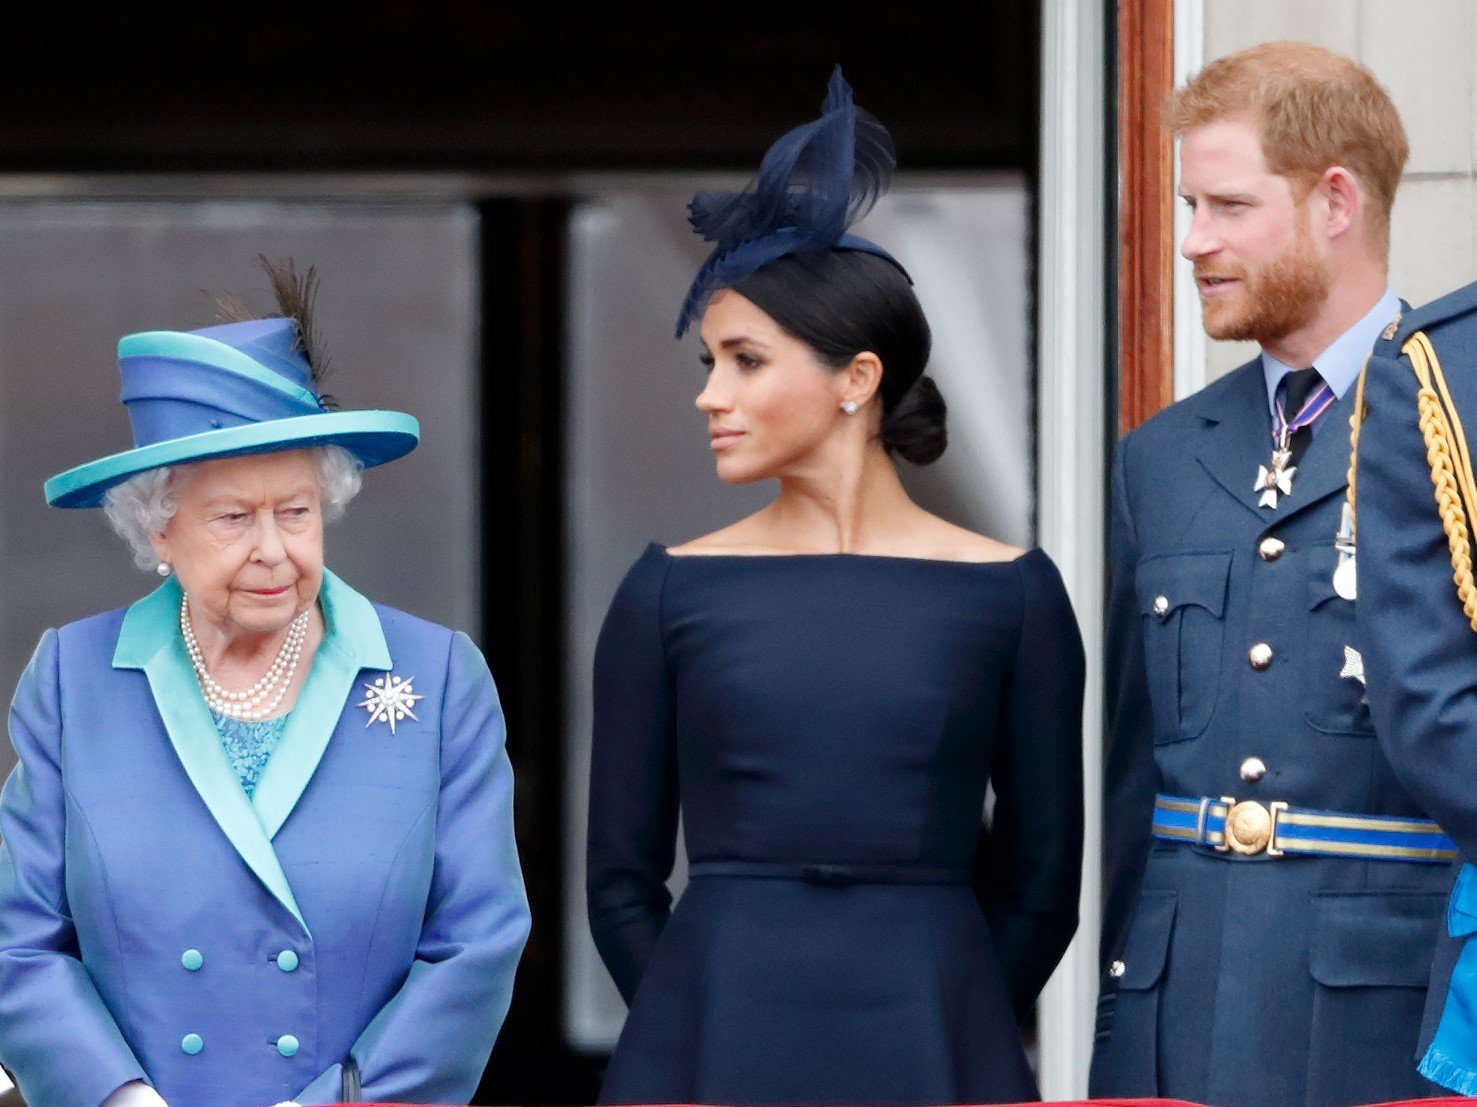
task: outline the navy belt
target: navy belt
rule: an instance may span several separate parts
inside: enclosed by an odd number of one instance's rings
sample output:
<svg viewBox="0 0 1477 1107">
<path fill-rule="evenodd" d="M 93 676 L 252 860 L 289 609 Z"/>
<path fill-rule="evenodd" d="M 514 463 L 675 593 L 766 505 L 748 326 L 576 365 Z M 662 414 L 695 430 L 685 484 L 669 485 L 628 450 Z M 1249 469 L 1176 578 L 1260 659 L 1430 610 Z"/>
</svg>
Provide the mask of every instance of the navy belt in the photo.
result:
<svg viewBox="0 0 1477 1107">
<path fill-rule="evenodd" d="M 698 861 L 689 866 L 689 877 L 694 879 L 721 877 L 787 880 L 826 886 L 842 886 L 858 884 L 916 884 L 921 885 L 972 884 L 973 873 L 967 868 L 929 867 L 906 864 L 842 864 L 734 861 Z"/>
<path fill-rule="evenodd" d="M 1157 794 L 1152 828 L 1155 838 L 1211 848 L 1244 856 L 1263 855 L 1274 858 L 1290 855 L 1350 857 L 1358 859 L 1446 863 L 1458 857 L 1455 843 L 1432 820 L 1383 816 L 1371 816 L 1298 808 L 1281 801 L 1267 803 L 1223 797 L 1187 798 Z"/>
</svg>

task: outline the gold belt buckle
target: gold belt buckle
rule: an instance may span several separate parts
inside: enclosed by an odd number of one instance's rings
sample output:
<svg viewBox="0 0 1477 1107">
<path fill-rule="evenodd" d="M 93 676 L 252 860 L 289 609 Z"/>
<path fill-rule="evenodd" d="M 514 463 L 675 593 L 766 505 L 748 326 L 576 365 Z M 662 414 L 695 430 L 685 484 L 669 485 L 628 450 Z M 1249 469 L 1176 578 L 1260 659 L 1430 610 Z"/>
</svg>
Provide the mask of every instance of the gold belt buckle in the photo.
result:
<svg viewBox="0 0 1477 1107">
<path fill-rule="evenodd" d="M 1284 857 L 1284 851 L 1275 846 L 1279 816 L 1289 805 L 1283 801 L 1275 801 L 1265 805 L 1256 801 L 1238 801 L 1233 797 L 1222 796 L 1220 802 L 1226 805 L 1222 845 L 1216 848 L 1222 851 L 1232 851 L 1245 856 L 1253 856 L 1264 852 L 1270 857 Z"/>
</svg>

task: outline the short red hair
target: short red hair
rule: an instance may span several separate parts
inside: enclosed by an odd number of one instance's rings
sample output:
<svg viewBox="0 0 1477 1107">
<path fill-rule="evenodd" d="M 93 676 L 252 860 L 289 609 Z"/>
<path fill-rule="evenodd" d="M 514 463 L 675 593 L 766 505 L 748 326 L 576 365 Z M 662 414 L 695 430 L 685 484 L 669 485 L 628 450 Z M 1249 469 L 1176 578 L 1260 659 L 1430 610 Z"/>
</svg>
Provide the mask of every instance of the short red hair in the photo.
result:
<svg viewBox="0 0 1477 1107">
<path fill-rule="evenodd" d="M 1308 187 L 1330 167 L 1341 166 L 1352 173 L 1368 196 L 1371 227 L 1384 245 L 1388 246 L 1390 218 L 1395 194 L 1410 152 L 1406 132 L 1388 92 L 1368 69 L 1348 58 L 1306 42 L 1280 41 L 1261 44 L 1212 61 L 1185 85 L 1169 94 L 1163 109 L 1163 125 L 1176 136 L 1203 124 L 1237 115 L 1249 115 L 1258 125 L 1264 155 L 1270 170 Z"/>
</svg>

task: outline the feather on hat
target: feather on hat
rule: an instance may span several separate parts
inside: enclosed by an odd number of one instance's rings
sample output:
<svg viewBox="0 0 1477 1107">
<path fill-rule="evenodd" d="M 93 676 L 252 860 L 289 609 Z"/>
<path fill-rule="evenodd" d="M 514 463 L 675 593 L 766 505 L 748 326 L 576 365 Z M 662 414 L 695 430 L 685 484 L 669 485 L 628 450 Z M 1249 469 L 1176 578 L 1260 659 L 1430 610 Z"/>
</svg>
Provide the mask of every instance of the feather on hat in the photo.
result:
<svg viewBox="0 0 1477 1107">
<path fill-rule="evenodd" d="M 62 508 L 98 507 L 109 489 L 143 471 L 195 461 L 329 445 L 345 447 L 367 468 L 407 455 L 419 442 L 419 424 L 410 414 L 381 410 L 335 411 L 319 386 L 325 363 L 311 324 L 317 273 L 311 268 L 300 278 L 291 263 L 276 267 L 263 260 L 281 313 L 264 318 L 244 318 L 232 304 L 217 302 L 232 321 L 190 332 L 154 331 L 124 336 L 117 347 L 122 399 L 129 412 L 134 448 L 77 466 L 45 481 L 44 492 L 49 503 Z"/>
<path fill-rule="evenodd" d="M 715 289 L 727 287 L 771 261 L 788 254 L 831 249 L 855 249 L 880 255 L 908 274 L 893 256 L 876 244 L 846 232 L 849 227 L 868 213 L 889 185 L 896 162 L 894 147 L 885 126 L 854 104 L 851 89 L 838 65 L 833 71 L 820 118 L 787 132 L 765 153 L 757 178 L 743 192 L 699 193 L 689 202 L 689 221 L 696 232 L 716 246 L 695 277 L 680 311 L 675 336 L 681 338 Z"/>
</svg>

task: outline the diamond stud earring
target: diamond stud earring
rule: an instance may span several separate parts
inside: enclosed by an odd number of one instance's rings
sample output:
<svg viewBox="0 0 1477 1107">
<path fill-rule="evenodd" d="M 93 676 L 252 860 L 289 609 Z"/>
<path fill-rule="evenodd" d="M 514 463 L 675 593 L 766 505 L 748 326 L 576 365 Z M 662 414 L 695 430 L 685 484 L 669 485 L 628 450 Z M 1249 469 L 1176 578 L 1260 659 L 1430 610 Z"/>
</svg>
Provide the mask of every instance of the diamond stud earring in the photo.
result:
<svg viewBox="0 0 1477 1107">
<path fill-rule="evenodd" d="M 846 400 L 841 406 L 846 415 L 854 415 L 858 410 L 859 406 L 855 400 Z"/>
</svg>

